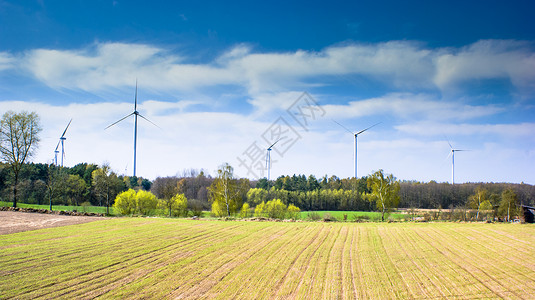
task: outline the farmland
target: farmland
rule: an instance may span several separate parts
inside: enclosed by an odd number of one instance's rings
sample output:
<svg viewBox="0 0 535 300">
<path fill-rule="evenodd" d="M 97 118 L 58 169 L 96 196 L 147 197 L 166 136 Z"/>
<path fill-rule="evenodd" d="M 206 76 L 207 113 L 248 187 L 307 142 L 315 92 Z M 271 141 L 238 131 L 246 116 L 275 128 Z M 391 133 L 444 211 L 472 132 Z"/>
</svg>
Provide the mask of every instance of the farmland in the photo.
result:
<svg viewBox="0 0 535 300">
<path fill-rule="evenodd" d="M 0 235 L 0 298 L 32 299 L 37 298 L 92 298 L 100 296 L 107 298 L 244 298 L 251 299 L 274 298 L 354 299 L 421 298 L 461 298 L 465 299 L 498 298 L 535 299 L 535 243 L 535 229 L 534 225 L 465 223 L 360 223 L 208 221 L 155 218 L 117 218 L 88 223 L 5 235 Z"/>
</svg>

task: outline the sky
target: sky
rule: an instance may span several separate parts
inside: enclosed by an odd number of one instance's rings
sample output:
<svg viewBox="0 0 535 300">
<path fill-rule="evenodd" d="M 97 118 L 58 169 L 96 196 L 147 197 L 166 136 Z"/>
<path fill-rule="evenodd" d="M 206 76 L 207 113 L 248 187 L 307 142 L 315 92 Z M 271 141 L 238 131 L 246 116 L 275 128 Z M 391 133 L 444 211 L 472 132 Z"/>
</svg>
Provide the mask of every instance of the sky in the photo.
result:
<svg viewBox="0 0 535 300">
<path fill-rule="evenodd" d="M 506 182 L 535 184 L 535 38 L 534 1 L 261 1 L 149 1 L 99 0 L 92 1 L 0 0 L 0 115 L 8 111 L 34 111 L 39 114 L 43 129 L 39 147 L 31 161 L 53 164 L 59 139 L 71 119 L 65 138 L 63 164 L 70 167 L 82 162 L 99 164 L 108 163 L 117 174 L 133 175 L 134 115 L 110 127 L 106 127 L 133 112 L 137 96 L 138 123 L 136 175 L 151 179 L 179 174 L 188 169 L 202 169 L 213 176 L 222 163 L 230 163 L 237 176 L 256 179 L 268 176 L 266 165 L 267 149 L 272 143 L 270 177 L 298 174 L 346 178 L 354 175 L 354 133 L 375 125 L 358 136 L 357 176 L 361 177 L 380 169 L 402 180 L 452 182 L 452 149 L 469 150 L 455 153 L 455 182 Z"/>
</svg>

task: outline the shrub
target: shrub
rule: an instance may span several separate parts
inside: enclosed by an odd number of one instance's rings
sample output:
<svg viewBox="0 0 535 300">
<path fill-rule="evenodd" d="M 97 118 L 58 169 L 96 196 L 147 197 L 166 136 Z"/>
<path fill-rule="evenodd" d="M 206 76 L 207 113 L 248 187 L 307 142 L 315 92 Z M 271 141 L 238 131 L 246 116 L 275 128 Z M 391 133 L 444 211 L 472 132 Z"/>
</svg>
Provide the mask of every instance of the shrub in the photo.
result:
<svg viewBox="0 0 535 300">
<path fill-rule="evenodd" d="M 267 214 L 269 218 L 280 219 L 284 219 L 286 212 L 287 208 L 282 201 L 283 200 L 277 199 L 273 199 L 275 200 L 268 201 L 265 205 L 264 209 Z"/>
<path fill-rule="evenodd" d="M 300 213 L 300 209 L 294 205 L 292 204 L 291 203 L 288 207 L 287 211 L 288 213 L 288 218 L 295 220 L 299 219 Z"/>
<path fill-rule="evenodd" d="M 137 194 L 136 195 L 137 212 L 143 215 L 148 215 L 157 207 L 158 201 L 158 200 L 155 195 L 150 192 L 142 190 L 138 190 Z"/>
<path fill-rule="evenodd" d="M 256 217 L 262 217 L 264 216 L 264 212 L 265 202 L 263 201 L 255 207 L 254 213 Z"/>
<path fill-rule="evenodd" d="M 123 215 L 129 215 L 135 213 L 136 209 L 136 192 L 132 189 L 127 190 L 121 193 L 116 197 L 114 205 L 113 205 L 118 212 Z"/>
<path fill-rule="evenodd" d="M 321 215 L 319 213 L 315 212 L 310 212 L 307 214 L 307 218 L 312 221 L 317 221 L 321 220 Z"/>
<path fill-rule="evenodd" d="M 244 203 L 240 211 L 240 216 L 241 218 L 245 218 L 249 217 L 250 213 L 250 208 L 248 203 Z"/>
<path fill-rule="evenodd" d="M 149 192 L 141 190 L 137 192 L 130 188 L 129 190 L 121 193 L 116 197 L 115 202 L 113 206 L 116 208 L 119 213 L 124 215 L 137 214 L 147 215 L 157 207 L 158 201 L 155 195 Z"/>
</svg>

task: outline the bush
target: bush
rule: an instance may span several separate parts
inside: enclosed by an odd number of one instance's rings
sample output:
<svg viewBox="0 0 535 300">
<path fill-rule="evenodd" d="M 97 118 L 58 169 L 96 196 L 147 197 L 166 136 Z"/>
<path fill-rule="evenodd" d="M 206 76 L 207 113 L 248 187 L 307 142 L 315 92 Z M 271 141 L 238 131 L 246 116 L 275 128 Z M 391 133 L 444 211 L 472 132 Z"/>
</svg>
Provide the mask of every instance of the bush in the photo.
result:
<svg viewBox="0 0 535 300">
<path fill-rule="evenodd" d="M 137 194 L 136 195 L 137 212 L 143 215 L 148 215 L 155 209 L 156 209 L 158 202 L 158 200 L 155 195 L 150 192 L 142 190 L 138 190 Z"/>
<path fill-rule="evenodd" d="M 265 202 L 263 201 L 255 207 L 254 213 L 256 217 L 262 217 L 264 216 L 264 212 Z"/>
<path fill-rule="evenodd" d="M 291 203 L 288 207 L 287 211 L 288 215 L 288 218 L 295 220 L 299 219 L 300 215 L 300 209 L 294 205 L 292 204 Z"/>
<path fill-rule="evenodd" d="M 250 208 L 248 203 L 244 203 L 240 211 L 240 217 L 243 218 L 248 218 L 250 214 Z"/>
<path fill-rule="evenodd" d="M 333 217 L 330 213 L 325 213 L 323 216 L 323 221 L 325 222 L 329 222 L 333 221 L 333 222 L 337 221 L 337 219 L 334 215 Z"/>
<path fill-rule="evenodd" d="M 114 205 L 113 205 L 119 214 L 125 215 L 129 215 L 135 213 L 136 209 L 136 192 L 132 189 L 130 189 L 126 191 L 121 193 L 116 197 Z"/>
<path fill-rule="evenodd" d="M 273 199 L 275 200 L 268 201 L 265 205 L 264 210 L 267 214 L 269 218 L 278 219 L 284 219 L 286 212 L 287 208 L 282 201 L 283 200 L 277 199 Z"/>
<path fill-rule="evenodd" d="M 149 192 L 141 190 L 137 192 L 130 188 L 129 190 L 121 193 L 116 197 L 115 202 L 113 206 L 120 214 L 125 215 L 138 214 L 147 215 L 157 207 L 158 201 L 155 195 Z"/>
<path fill-rule="evenodd" d="M 312 221 L 317 221 L 321 220 L 321 215 L 319 213 L 315 212 L 309 212 L 307 215 L 307 219 L 308 219 Z"/>
</svg>

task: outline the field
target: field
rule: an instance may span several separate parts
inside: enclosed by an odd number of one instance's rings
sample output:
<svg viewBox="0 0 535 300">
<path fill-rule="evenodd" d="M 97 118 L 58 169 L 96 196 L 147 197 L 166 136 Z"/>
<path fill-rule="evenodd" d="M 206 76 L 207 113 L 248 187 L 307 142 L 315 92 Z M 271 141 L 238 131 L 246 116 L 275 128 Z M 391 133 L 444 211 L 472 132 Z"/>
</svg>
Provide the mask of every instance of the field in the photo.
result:
<svg viewBox="0 0 535 300">
<path fill-rule="evenodd" d="M 181 298 L 188 299 L 207 298 L 236 299 L 296 298 L 303 299 L 403 299 L 456 298 L 469 299 L 494 298 L 535 299 L 535 226 L 515 224 L 450 223 L 359 223 L 208 221 L 156 218 L 116 218 L 82 224 L 0 235 L 0 298 L 32 299 L 71 298 Z"/>
</svg>

